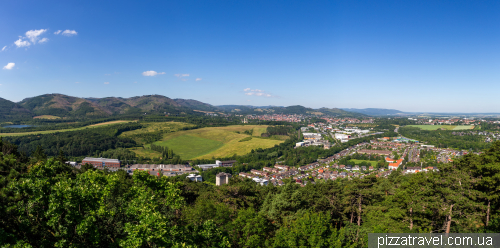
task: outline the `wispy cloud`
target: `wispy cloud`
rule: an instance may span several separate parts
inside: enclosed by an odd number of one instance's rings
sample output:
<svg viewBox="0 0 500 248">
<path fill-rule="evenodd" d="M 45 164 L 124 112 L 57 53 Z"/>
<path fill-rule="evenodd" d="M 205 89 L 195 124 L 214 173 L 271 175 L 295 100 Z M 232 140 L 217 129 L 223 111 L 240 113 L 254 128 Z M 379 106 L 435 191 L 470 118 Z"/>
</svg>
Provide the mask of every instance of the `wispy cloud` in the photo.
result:
<svg viewBox="0 0 500 248">
<path fill-rule="evenodd" d="M 54 34 L 58 35 L 59 34 L 63 31 L 61 30 L 56 30 L 58 31 L 54 32 Z"/>
<path fill-rule="evenodd" d="M 268 97 L 272 97 L 274 96 L 268 93 L 263 90 L 257 89 L 246 88 L 242 91 L 246 92 L 243 94 L 250 96 L 257 96 Z"/>
<path fill-rule="evenodd" d="M 23 41 L 22 38 L 20 38 L 13 43 L 18 47 L 27 47 L 31 45 L 31 43 L 27 41 Z"/>
<path fill-rule="evenodd" d="M 77 35 L 77 32 L 74 30 L 64 30 L 62 33 L 62 35 L 69 36 Z"/>
<path fill-rule="evenodd" d="M 112 74 L 103 74 L 106 76 L 110 76 Z"/>
<path fill-rule="evenodd" d="M 147 71 L 146 71 L 141 74 L 144 76 L 153 76 L 165 74 L 165 72 L 148 71 Z"/>
<path fill-rule="evenodd" d="M 7 48 L 7 46 L 4 46 L 1 50 L 1 51 L 5 51 Z"/>
<path fill-rule="evenodd" d="M 187 81 L 188 80 L 183 77 L 188 77 L 191 75 L 189 74 L 175 74 L 173 75 L 179 78 L 179 79 L 183 81 Z"/>
<path fill-rule="evenodd" d="M 30 30 L 25 33 L 27 39 L 28 39 L 34 44 L 39 40 L 39 36 L 43 34 L 43 33 L 47 31 L 47 29 L 41 29 L 37 30 Z"/>
<path fill-rule="evenodd" d="M 14 68 L 15 64 L 16 63 L 11 63 L 13 62 L 9 63 L 5 66 L 4 65 L 3 69 L 8 70 L 10 70 Z"/>
<path fill-rule="evenodd" d="M 46 38 L 41 38 L 41 35 L 45 33 L 48 29 L 40 29 L 36 30 L 30 30 L 25 33 L 25 36 L 19 36 L 19 39 L 14 42 L 14 43 L 18 48 L 23 47 L 28 47 L 37 43 L 44 43 L 48 41 L 50 39 Z"/>
<path fill-rule="evenodd" d="M 104 82 L 104 84 L 109 84 L 109 82 Z"/>
<path fill-rule="evenodd" d="M 74 83 L 79 84 L 81 82 L 76 82 Z"/>
<path fill-rule="evenodd" d="M 201 78 L 196 78 L 195 82 L 196 81 L 201 81 L 203 79 Z"/>
</svg>

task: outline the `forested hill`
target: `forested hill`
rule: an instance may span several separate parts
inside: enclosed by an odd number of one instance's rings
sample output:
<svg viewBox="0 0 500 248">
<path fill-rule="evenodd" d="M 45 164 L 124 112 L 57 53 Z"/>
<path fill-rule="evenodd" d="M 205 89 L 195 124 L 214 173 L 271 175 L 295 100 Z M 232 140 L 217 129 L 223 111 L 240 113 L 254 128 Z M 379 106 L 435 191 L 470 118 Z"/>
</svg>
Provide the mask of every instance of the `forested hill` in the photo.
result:
<svg viewBox="0 0 500 248">
<path fill-rule="evenodd" d="M 31 112 L 20 105 L 11 101 L 1 98 L 0 99 L 0 121 L 5 121 L 16 117 L 20 117 L 22 118 L 27 117 L 31 117 Z"/>
<path fill-rule="evenodd" d="M 335 108 L 324 108 L 316 109 L 308 108 L 303 106 L 297 105 L 285 107 L 277 106 L 271 106 L 259 107 L 243 105 L 224 105 L 220 106 L 217 106 L 221 109 L 228 112 L 242 114 L 288 114 L 311 115 L 316 115 L 320 116 L 325 115 L 331 116 L 352 117 L 361 117 L 366 115 L 360 113 L 350 112 L 341 109 Z"/>
<path fill-rule="evenodd" d="M 211 111 L 217 110 L 217 108 L 205 103 L 194 100 L 178 99 L 173 99 L 159 95 L 150 95 L 127 98 L 114 97 L 98 98 L 81 98 L 69 96 L 61 94 L 46 94 L 38 96 L 24 99 L 18 104 L 34 115 L 53 115 L 61 117 L 73 116 L 71 117 L 98 116 L 100 117 L 105 116 L 125 114 L 152 113 L 165 113 L 177 114 L 183 112 L 189 112 L 194 110 Z"/>
<path fill-rule="evenodd" d="M 60 117 L 89 118 L 97 118 L 121 115 L 156 114 L 169 114 L 174 115 L 183 113 L 188 114 L 200 113 L 204 111 L 213 112 L 221 112 L 237 114 L 288 114 L 349 117 L 360 117 L 365 115 L 358 113 L 350 112 L 336 108 L 327 108 L 313 109 L 298 105 L 285 107 L 279 106 L 267 106 L 261 107 L 238 105 L 233 105 L 215 106 L 195 100 L 189 99 L 173 99 L 160 95 L 149 95 L 126 98 L 116 97 L 94 98 L 82 98 L 59 94 L 46 94 L 28 98 L 16 103 L 3 99 L 0 100 L 0 112 L 4 121 L 27 118 L 43 115 L 51 115 Z"/>
</svg>

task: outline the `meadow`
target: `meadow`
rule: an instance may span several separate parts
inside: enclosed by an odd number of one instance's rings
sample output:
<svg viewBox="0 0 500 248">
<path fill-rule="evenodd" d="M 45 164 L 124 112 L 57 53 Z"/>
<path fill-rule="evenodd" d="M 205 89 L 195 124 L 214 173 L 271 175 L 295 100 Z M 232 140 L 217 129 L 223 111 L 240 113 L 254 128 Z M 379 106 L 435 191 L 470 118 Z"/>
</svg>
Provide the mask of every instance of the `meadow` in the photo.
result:
<svg viewBox="0 0 500 248">
<path fill-rule="evenodd" d="M 83 127 L 66 129 L 56 130 L 35 131 L 31 132 L 10 133 L 0 133 L 0 137 L 9 136 L 20 136 L 31 135 L 44 134 L 48 134 L 62 132 L 74 131 L 81 130 L 89 128 L 94 128 L 107 126 L 116 124 L 125 123 L 136 122 L 134 121 L 121 120 L 117 121 L 113 121 L 96 124 Z"/>
<path fill-rule="evenodd" d="M 166 146 L 171 149 L 183 159 L 210 159 L 213 157 L 227 157 L 235 154 L 242 155 L 249 153 L 253 149 L 272 147 L 283 142 L 283 140 L 261 138 L 260 135 L 266 131 L 267 126 L 261 125 L 236 125 L 224 127 L 209 127 L 191 130 L 179 131 L 165 134 L 162 140 L 154 143 L 156 145 Z M 248 130 L 253 130 L 252 140 L 242 142 L 238 142 L 244 138 L 251 136 L 243 133 Z"/>
<path fill-rule="evenodd" d="M 32 118 L 34 119 L 61 119 L 61 117 L 50 115 L 40 115 L 42 116 L 36 116 Z"/>
<path fill-rule="evenodd" d="M 431 130 L 431 131 L 440 129 L 453 130 L 465 130 L 472 129 L 475 127 L 472 125 L 407 125 L 410 127 L 415 127 L 419 128 L 423 130 Z"/>
<path fill-rule="evenodd" d="M 357 164 L 360 164 L 362 162 L 367 162 L 371 164 L 371 166 L 375 166 L 374 167 L 377 165 L 377 161 L 363 160 L 352 159 L 349 161 L 352 161 Z"/>
<path fill-rule="evenodd" d="M 183 128 L 188 127 L 193 127 L 193 124 L 178 122 L 147 122 L 145 123 L 140 123 L 144 126 L 143 128 L 125 132 L 120 135 L 122 137 L 131 138 L 140 143 L 145 143 L 142 135 L 150 133 L 168 133 L 175 132 Z"/>
</svg>

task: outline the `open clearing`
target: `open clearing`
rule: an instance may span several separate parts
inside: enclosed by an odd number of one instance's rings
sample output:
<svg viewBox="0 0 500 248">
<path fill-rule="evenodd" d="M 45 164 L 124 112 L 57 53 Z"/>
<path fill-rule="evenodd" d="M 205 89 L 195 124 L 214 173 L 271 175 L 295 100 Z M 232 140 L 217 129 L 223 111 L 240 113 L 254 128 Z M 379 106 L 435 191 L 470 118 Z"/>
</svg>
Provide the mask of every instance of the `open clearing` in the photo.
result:
<svg viewBox="0 0 500 248">
<path fill-rule="evenodd" d="M 29 135 L 46 134 L 62 132 L 74 131 L 81 130 L 89 128 L 95 128 L 100 127 L 117 124 L 121 123 L 125 123 L 134 122 L 132 121 L 112 121 L 110 122 L 106 122 L 87 126 L 78 128 L 67 129 L 55 130 L 35 131 L 31 132 L 11 133 L 0 133 L 0 137 L 7 136 L 22 136 Z"/>
<path fill-rule="evenodd" d="M 194 126 L 193 124 L 178 122 L 148 122 L 146 123 L 142 123 L 145 127 L 143 128 L 125 132 L 120 135 L 122 137 L 132 138 L 133 139 L 137 142 L 141 143 L 145 143 L 140 135 L 144 134 L 158 132 L 164 133 L 168 133 L 175 132 L 185 127 L 190 127 Z"/>
<path fill-rule="evenodd" d="M 34 119 L 60 119 L 61 117 L 50 115 L 40 115 L 42 116 L 36 116 L 32 118 Z"/>
<path fill-rule="evenodd" d="M 90 125 L 87 127 L 103 126 L 115 124 L 124 123 L 137 122 L 135 121 L 128 121 L 122 120 L 118 120 L 116 121 L 112 121 L 106 122 Z"/>
<path fill-rule="evenodd" d="M 350 160 L 356 163 L 356 164 L 360 164 L 362 162 L 367 162 L 371 164 L 371 166 L 376 166 L 377 162 L 377 161 L 362 160 L 352 159 Z"/>
<path fill-rule="evenodd" d="M 473 125 L 458 125 L 460 126 L 456 126 L 453 130 L 465 130 L 474 129 L 475 126 Z"/>
<path fill-rule="evenodd" d="M 209 159 L 213 157 L 227 157 L 235 154 L 242 155 L 249 153 L 252 149 L 272 147 L 283 142 L 283 140 L 275 140 L 271 139 L 257 138 L 266 130 L 267 126 L 257 125 L 236 125 L 224 127 L 210 127 L 191 130 L 181 131 L 165 134 L 163 140 L 153 143 L 157 145 L 167 146 L 184 159 Z M 253 139 L 243 142 L 238 142 L 242 139 L 250 136 L 243 133 L 244 131 L 253 129 Z"/>
<path fill-rule="evenodd" d="M 165 141 L 155 142 L 154 144 L 168 147 L 174 150 L 174 154 L 175 153 L 184 159 L 190 159 L 206 154 L 213 152 L 220 148 L 224 145 L 222 142 L 214 140 L 198 137 L 190 135 L 183 135 Z"/>
<path fill-rule="evenodd" d="M 442 128 L 440 129 L 453 130 L 463 130 L 472 129 L 475 127 L 472 125 L 431 125 L 407 125 L 410 127 L 415 127 L 419 128 L 423 130 L 436 130 Z"/>
<path fill-rule="evenodd" d="M 135 153 L 140 157 L 155 158 L 159 158 L 163 155 L 160 153 L 149 149 L 145 149 L 141 147 L 142 148 L 128 148 Z"/>
</svg>

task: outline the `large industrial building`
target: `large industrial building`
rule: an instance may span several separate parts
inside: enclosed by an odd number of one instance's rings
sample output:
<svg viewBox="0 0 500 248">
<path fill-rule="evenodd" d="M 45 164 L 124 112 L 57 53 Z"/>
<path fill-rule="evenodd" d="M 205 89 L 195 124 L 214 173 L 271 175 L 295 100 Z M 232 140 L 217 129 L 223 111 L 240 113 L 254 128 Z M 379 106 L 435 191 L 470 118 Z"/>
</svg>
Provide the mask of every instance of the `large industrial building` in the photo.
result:
<svg viewBox="0 0 500 248">
<path fill-rule="evenodd" d="M 82 165 L 86 164 L 90 164 L 99 169 L 110 168 L 120 168 L 121 164 L 120 160 L 116 159 L 99 158 L 95 158 L 87 157 L 82 161 Z"/>
</svg>

